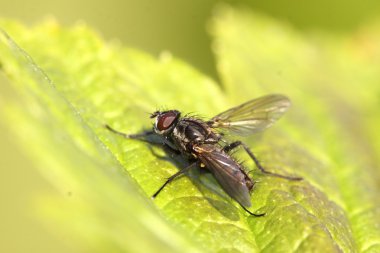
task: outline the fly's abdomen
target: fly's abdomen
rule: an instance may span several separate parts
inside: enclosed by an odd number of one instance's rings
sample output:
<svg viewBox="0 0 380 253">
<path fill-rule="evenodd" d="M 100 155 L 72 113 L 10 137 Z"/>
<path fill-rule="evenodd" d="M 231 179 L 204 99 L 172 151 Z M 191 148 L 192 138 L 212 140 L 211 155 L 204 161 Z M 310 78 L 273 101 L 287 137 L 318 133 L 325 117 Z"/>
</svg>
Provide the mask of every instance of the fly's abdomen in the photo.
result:
<svg viewBox="0 0 380 253">
<path fill-rule="evenodd" d="M 205 144 L 194 146 L 194 153 L 211 173 L 212 173 L 220 185 L 228 195 L 234 199 L 242 205 L 246 207 L 250 207 L 251 205 L 250 196 L 249 192 L 252 187 L 253 183 L 243 170 L 241 165 L 237 162 L 228 154 L 224 152 L 219 148 L 214 145 Z"/>
</svg>

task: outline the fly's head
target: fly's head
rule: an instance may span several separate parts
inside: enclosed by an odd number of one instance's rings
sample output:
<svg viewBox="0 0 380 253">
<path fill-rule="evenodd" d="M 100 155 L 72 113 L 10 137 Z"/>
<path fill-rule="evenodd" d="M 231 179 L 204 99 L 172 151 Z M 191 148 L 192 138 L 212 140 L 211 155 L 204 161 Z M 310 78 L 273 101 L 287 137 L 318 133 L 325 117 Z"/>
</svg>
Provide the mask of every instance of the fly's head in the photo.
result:
<svg viewBox="0 0 380 253">
<path fill-rule="evenodd" d="M 168 110 L 170 111 L 166 111 L 160 112 L 162 111 L 157 111 L 151 114 L 150 118 L 156 118 L 156 120 L 153 128 L 156 133 L 160 135 L 166 135 L 171 133 L 177 124 L 178 121 L 180 117 L 180 112 L 176 110 Z"/>
</svg>

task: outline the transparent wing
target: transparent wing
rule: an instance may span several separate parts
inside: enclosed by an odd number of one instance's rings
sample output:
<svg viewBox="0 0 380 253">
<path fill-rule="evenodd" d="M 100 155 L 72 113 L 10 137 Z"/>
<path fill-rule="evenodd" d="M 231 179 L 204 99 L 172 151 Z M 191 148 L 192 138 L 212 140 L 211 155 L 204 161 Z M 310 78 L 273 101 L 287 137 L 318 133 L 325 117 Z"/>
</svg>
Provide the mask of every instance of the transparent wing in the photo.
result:
<svg viewBox="0 0 380 253">
<path fill-rule="evenodd" d="M 212 118 L 208 123 L 213 128 L 220 128 L 225 129 L 239 135 L 246 135 L 265 130 L 265 129 L 269 127 L 281 117 L 291 105 L 290 101 L 286 96 L 274 94 L 276 95 L 269 95 L 254 99 L 219 114 Z"/>
<path fill-rule="evenodd" d="M 250 207 L 251 205 L 249 190 L 245 183 L 245 174 L 241 170 L 241 166 L 223 152 L 215 150 L 217 151 L 205 152 L 201 152 L 198 156 L 201 161 L 209 171 L 213 174 L 215 178 L 226 193 L 235 200 L 242 205 L 246 207 Z"/>
</svg>

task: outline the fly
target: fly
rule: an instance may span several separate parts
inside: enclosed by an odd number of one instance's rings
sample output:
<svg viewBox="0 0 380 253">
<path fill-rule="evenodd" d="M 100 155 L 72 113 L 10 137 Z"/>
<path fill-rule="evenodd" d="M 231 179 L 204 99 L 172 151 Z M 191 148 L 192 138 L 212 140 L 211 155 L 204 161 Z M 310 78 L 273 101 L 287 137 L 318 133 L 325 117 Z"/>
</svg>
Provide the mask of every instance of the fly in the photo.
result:
<svg viewBox="0 0 380 253">
<path fill-rule="evenodd" d="M 119 132 L 107 125 L 106 126 L 109 130 L 126 138 L 143 140 L 150 135 L 158 135 L 163 137 L 163 146 L 169 150 L 182 156 L 190 162 L 190 165 L 181 169 L 169 178 L 152 196 L 154 198 L 160 193 L 165 186 L 179 176 L 185 173 L 190 169 L 196 167 L 201 167 L 210 171 L 225 192 L 232 198 L 240 204 L 243 209 L 253 216 L 262 216 L 266 213 L 255 214 L 248 210 L 251 205 L 250 192 L 254 186 L 254 182 L 248 175 L 242 165 L 232 157 L 231 151 L 240 146 L 244 149 L 260 171 L 266 174 L 290 180 L 303 180 L 299 177 L 293 177 L 282 175 L 268 171 L 263 167 L 259 161 L 246 144 L 240 141 L 227 142 L 224 136 L 227 133 L 238 135 L 247 135 L 262 131 L 269 127 L 281 117 L 287 110 L 291 104 L 290 100 L 286 97 L 282 95 L 269 95 L 254 99 L 221 113 L 207 121 L 202 120 L 196 117 L 181 117 L 181 113 L 177 110 L 157 111 L 151 114 L 150 118 L 155 118 L 155 122 L 152 131 L 144 132 L 140 134 L 127 134 Z"/>
</svg>

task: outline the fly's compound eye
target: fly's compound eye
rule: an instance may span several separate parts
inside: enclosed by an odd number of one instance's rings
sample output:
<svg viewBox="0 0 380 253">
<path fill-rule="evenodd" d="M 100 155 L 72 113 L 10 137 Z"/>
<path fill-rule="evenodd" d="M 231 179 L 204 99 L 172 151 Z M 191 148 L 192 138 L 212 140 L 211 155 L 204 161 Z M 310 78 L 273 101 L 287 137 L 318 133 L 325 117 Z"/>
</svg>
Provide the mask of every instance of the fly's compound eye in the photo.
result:
<svg viewBox="0 0 380 253">
<path fill-rule="evenodd" d="M 179 116 L 179 112 L 177 111 L 169 111 L 161 114 L 157 117 L 156 123 L 156 127 L 158 131 L 164 131 L 169 129 L 176 121 Z"/>
</svg>

